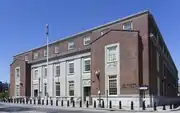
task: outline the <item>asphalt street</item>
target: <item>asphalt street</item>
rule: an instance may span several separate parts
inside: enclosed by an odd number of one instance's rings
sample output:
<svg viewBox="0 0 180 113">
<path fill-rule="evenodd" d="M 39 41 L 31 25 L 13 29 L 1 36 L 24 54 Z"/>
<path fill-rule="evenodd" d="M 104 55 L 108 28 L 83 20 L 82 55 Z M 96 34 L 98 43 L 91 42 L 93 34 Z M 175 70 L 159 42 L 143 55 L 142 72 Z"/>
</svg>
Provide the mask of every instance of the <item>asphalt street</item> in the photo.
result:
<svg viewBox="0 0 180 113">
<path fill-rule="evenodd" d="M 92 113 L 95 111 L 91 111 L 77 110 L 63 110 L 59 109 L 47 108 L 33 108 L 33 107 L 31 108 L 23 106 L 23 107 L 16 105 L 18 106 L 14 106 L 8 105 L 0 104 L 0 113 Z M 98 113 L 104 113 L 102 110 L 102 112 L 98 111 Z"/>
<path fill-rule="evenodd" d="M 103 111 L 99 110 L 90 110 L 76 109 L 72 108 L 66 109 L 61 108 L 55 109 L 57 108 L 43 107 L 34 107 L 30 105 L 19 105 L 21 104 L 13 105 L 9 104 L 5 103 L 7 104 L 0 104 L 0 113 L 143 113 L 141 112 L 122 111 L 111 111 L 101 110 Z M 176 110 L 178 111 L 157 111 L 155 112 L 166 113 L 180 113 L 180 110 Z M 144 111 L 144 113 L 149 113 L 146 111 Z M 151 113 L 153 112 L 148 112 Z"/>
</svg>

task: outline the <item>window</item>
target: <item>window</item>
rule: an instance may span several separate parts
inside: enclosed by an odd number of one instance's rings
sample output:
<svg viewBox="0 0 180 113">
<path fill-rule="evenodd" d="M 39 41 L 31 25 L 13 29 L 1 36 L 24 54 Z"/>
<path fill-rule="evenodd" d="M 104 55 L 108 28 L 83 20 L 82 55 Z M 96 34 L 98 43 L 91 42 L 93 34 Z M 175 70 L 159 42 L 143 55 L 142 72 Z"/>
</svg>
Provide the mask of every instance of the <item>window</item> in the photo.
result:
<svg viewBox="0 0 180 113">
<path fill-rule="evenodd" d="M 47 85 L 48 84 L 44 83 L 44 93 L 45 97 L 47 93 Z"/>
<path fill-rule="evenodd" d="M 70 42 L 68 42 L 68 49 L 74 49 L 74 42 L 72 41 Z"/>
<path fill-rule="evenodd" d="M 115 62 L 117 60 L 116 55 L 116 50 L 117 46 L 112 46 L 114 47 L 108 47 L 107 50 L 107 62 Z"/>
<path fill-rule="evenodd" d="M 89 44 L 91 40 L 90 36 L 87 36 L 83 38 L 84 45 L 88 45 Z"/>
<path fill-rule="evenodd" d="M 38 77 L 38 70 L 35 70 L 34 77 L 34 79 L 37 79 Z"/>
<path fill-rule="evenodd" d="M 18 69 L 20 68 L 16 69 L 16 77 L 19 78 L 20 76 L 20 69 Z"/>
<path fill-rule="evenodd" d="M 16 85 L 16 96 L 20 96 L 19 93 L 19 85 Z"/>
<path fill-rule="evenodd" d="M 60 75 L 60 65 L 56 65 L 56 76 L 59 77 Z"/>
<path fill-rule="evenodd" d="M 48 50 L 44 49 L 44 56 L 47 56 L 47 51 Z"/>
<path fill-rule="evenodd" d="M 157 70 L 159 73 L 159 59 L 160 55 L 158 51 L 157 53 Z"/>
<path fill-rule="evenodd" d="M 44 78 L 47 78 L 47 67 L 44 67 Z"/>
<path fill-rule="evenodd" d="M 56 82 L 56 96 L 60 96 L 60 82 Z"/>
<path fill-rule="evenodd" d="M 74 62 L 69 62 L 69 74 L 73 74 L 74 72 Z"/>
<path fill-rule="evenodd" d="M 91 68 L 91 63 L 89 59 L 88 60 L 84 60 L 84 72 L 89 72 Z"/>
<path fill-rule="evenodd" d="M 28 56 L 26 54 L 25 59 L 25 61 L 28 61 Z"/>
<path fill-rule="evenodd" d="M 109 76 L 109 95 L 117 95 L 117 76 L 115 75 L 111 76 Z"/>
<path fill-rule="evenodd" d="M 132 22 L 126 22 L 128 23 L 124 23 L 123 26 L 123 30 L 132 30 L 133 29 L 132 26 Z"/>
<path fill-rule="evenodd" d="M 160 96 L 160 78 L 161 77 L 157 76 L 157 96 Z"/>
<path fill-rule="evenodd" d="M 74 96 L 74 81 L 69 81 L 69 96 Z"/>
<path fill-rule="evenodd" d="M 54 48 L 54 53 L 59 53 L 59 48 L 60 47 L 56 46 Z"/>
<path fill-rule="evenodd" d="M 35 52 L 34 55 L 34 59 L 37 59 L 38 57 L 38 52 Z"/>
</svg>

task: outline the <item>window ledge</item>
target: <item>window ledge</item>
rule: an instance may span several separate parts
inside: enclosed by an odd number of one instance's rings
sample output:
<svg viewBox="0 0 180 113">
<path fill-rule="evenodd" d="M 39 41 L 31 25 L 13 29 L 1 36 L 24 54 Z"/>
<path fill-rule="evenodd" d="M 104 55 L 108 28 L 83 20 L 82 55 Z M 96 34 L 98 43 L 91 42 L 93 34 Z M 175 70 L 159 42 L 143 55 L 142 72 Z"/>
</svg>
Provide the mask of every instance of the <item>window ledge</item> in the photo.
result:
<svg viewBox="0 0 180 113">
<path fill-rule="evenodd" d="M 82 73 L 90 73 L 92 71 L 85 71 Z"/>
<path fill-rule="evenodd" d="M 68 73 L 68 76 L 74 75 L 74 73 Z"/>
</svg>

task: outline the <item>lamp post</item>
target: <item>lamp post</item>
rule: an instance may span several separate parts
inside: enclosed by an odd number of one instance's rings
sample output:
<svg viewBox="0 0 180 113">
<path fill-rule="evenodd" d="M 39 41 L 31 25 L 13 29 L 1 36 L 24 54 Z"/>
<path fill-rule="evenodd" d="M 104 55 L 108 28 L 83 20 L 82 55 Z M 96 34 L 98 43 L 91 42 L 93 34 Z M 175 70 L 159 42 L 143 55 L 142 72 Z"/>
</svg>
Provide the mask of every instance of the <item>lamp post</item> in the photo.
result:
<svg viewBox="0 0 180 113">
<path fill-rule="evenodd" d="M 96 75 L 99 82 L 98 94 L 99 96 L 99 102 L 98 106 L 101 107 L 101 98 L 100 85 L 100 70 L 98 70 L 95 72 L 95 76 Z"/>
<path fill-rule="evenodd" d="M 46 24 L 46 36 L 47 46 L 46 44 L 47 48 L 47 53 L 46 57 L 47 55 L 46 61 L 47 59 L 47 76 L 45 77 L 48 77 L 48 69 L 49 55 L 49 46 L 48 48 L 49 44 L 49 26 L 50 25 Z M 45 90 L 45 94 L 47 95 L 47 90 Z M 47 86 L 49 84 L 46 84 L 46 88 Z M 48 98 L 48 97 L 47 96 L 47 98 Z"/>
</svg>

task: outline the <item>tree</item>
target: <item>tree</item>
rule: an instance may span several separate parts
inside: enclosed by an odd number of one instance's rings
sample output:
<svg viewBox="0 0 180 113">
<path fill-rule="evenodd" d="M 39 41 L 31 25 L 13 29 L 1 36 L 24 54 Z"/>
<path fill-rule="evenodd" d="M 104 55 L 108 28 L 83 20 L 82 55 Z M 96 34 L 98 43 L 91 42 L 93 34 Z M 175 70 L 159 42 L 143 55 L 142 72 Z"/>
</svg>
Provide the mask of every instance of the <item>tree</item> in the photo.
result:
<svg viewBox="0 0 180 113">
<path fill-rule="evenodd" d="M 0 99 L 4 98 L 8 98 L 9 97 L 9 93 L 7 92 L 4 92 L 0 93 Z"/>
</svg>

